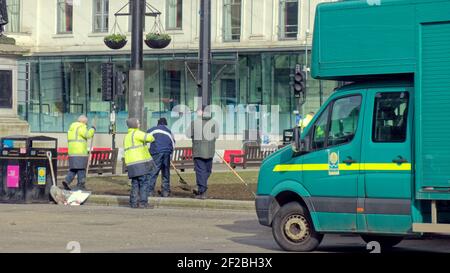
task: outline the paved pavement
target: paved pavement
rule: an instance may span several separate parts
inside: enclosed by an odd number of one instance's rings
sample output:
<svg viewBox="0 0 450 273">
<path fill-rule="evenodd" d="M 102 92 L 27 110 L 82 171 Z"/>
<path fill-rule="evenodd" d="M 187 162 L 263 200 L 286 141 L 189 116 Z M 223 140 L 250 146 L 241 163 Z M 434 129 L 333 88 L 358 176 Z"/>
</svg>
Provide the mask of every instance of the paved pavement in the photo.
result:
<svg viewBox="0 0 450 273">
<path fill-rule="evenodd" d="M 70 252 L 66 249 L 70 241 L 79 242 L 82 252 L 162 252 L 166 253 L 179 252 L 276 252 L 281 251 L 272 237 L 271 229 L 258 224 L 255 213 L 251 211 L 242 211 L 195 209 L 175 209 L 159 208 L 151 210 L 134 210 L 122 207 L 91 206 L 67 207 L 52 205 L 12 205 L 0 204 L 0 252 Z M 326 235 L 319 252 L 367 252 L 366 247 L 362 240 L 356 236 Z M 444 237 L 433 240 L 406 240 L 399 245 L 396 251 L 419 251 L 450 252 L 450 237 Z"/>
</svg>

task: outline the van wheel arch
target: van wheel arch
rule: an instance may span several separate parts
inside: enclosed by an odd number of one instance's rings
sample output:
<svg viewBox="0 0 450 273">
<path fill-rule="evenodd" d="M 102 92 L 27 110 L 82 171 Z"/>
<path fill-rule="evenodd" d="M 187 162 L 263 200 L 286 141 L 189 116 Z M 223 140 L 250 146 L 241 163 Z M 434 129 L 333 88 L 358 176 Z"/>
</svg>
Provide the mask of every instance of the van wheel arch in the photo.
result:
<svg viewBox="0 0 450 273">
<path fill-rule="evenodd" d="M 285 191 L 278 193 L 275 197 L 274 201 L 271 205 L 270 209 L 272 217 L 273 218 L 269 220 L 271 225 L 273 224 L 273 219 L 280 209 L 283 206 L 291 202 L 297 202 L 308 211 L 309 215 L 311 210 L 311 209 L 302 197 L 296 193 L 291 191 Z"/>
</svg>

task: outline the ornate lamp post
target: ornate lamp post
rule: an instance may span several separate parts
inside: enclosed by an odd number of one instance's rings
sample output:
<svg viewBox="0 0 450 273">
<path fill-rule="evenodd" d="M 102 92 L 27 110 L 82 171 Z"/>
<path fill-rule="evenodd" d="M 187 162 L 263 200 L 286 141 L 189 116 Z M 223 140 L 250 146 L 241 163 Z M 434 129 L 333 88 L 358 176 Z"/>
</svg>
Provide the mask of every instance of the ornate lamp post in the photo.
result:
<svg viewBox="0 0 450 273">
<path fill-rule="evenodd" d="M 146 122 L 144 122 L 144 81 L 143 56 L 143 22 L 145 14 L 146 5 L 145 4 L 145 0 L 133 0 L 132 13 L 132 34 L 131 57 L 131 64 L 129 74 L 129 82 L 128 109 L 129 117 L 138 118 L 141 122 L 142 126 L 146 127 Z"/>
<path fill-rule="evenodd" d="M 211 0 L 201 0 L 200 19 L 200 42 L 199 49 L 200 53 L 199 68 L 199 79 L 198 83 L 199 87 L 198 92 L 199 97 L 201 97 L 201 106 L 203 111 L 207 105 L 211 105 L 211 88 L 212 90 L 211 81 Z"/>
<path fill-rule="evenodd" d="M 143 40 L 144 24 L 143 24 L 145 16 L 158 17 L 161 13 L 146 3 L 146 0 L 130 0 L 129 4 L 131 5 L 131 13 L 123 13 L 117 12 L 114 16 L 131 16 L 132 20 L 131 43 L 131 61 L 129 75 L 128 109 L 129 117 L 138 118 L 141 122 L 142 129 L 146 129 L 146 122 L 144 110 L 144 82 L 145 76 L 143 66 Z M 146 12 L 147 8 L 151 9 L 149 13 Z"/>
</svg>

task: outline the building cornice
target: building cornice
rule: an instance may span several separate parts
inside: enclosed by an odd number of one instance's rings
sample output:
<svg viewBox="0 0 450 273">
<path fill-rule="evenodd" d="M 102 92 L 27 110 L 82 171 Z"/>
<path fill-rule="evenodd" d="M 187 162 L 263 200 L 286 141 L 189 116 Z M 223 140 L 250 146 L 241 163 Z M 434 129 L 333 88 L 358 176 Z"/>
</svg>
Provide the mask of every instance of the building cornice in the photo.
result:
<svg viewBox="0 0 450 273">
<path fill-rule="evenodd" d="M 7 56 L 21 56 L 29 52 L 27 49 L 21 47 L 16 45 L 6 44 L 0 44 L 0 55 Z"/>
<path fill-rule="evenodd" d="M 107 56 L 112 56 L 131 55 L 129 50 L 112 51 L 108 51 L 70 51 L 48 52 L 29 52 L 25 55 L 30 56 L 35 56 L 39 57 L 50 56 L 81 56 L 79 55 L 88 56 L 100 55 Z M 257 47 L 253 48 L 220 48 L 212 49 L 212 53 L 230 53 L 271 52 L 286 52 L 311 50 L 311 46 L 309 45 L 307 46 L 300 46 L 261 48 Z M 197 54 L 199 49 L 176 49 L 174 50 L 144 50 L 144 55 L 150 54 L 159 55 L 182 54 Z"/>
</svg>

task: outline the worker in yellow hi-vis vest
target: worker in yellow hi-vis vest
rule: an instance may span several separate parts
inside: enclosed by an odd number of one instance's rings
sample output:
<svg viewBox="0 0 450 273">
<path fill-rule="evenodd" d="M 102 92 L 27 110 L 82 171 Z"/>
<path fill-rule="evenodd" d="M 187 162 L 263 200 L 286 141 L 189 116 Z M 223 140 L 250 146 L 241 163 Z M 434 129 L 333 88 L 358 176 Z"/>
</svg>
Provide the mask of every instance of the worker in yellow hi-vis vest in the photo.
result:
<svg viewBox="0 0 450 273">
<path fill-rule="evenodd" d="M 78 180 L 76 190 L 85 190 L 86 172 L 89 157 L 87 141 L 93 137 L 96 129 L 93 125 L 89 130 L 87 126 L 88 122 L 88 118 L 84 115 L 81 115 L 78 119 L 78 121 L 71 124 L 69 128 L 67 136 L 68 140 L 69 171 L 65 179 L 62 183 L 66 190 L 71 190 L 70 185 L 76 175 Z"/>
<path fill-rule="evenodd" d="M 134 118 L 130 118 L 127 120 L 128 132 L 124 139 L 124 152 L 125 162 L 128 172 L 128 176 L 132 181 L 130 196 L 130 206 L 133 208 L 150 208 L 148 201 L 151 174 L 155 167 L 155 163 L 153 161 L 146 143 L 152 143 L 155 140 L 152 134 L 146 133 L 139 129 L 140 123 L 138 119 Z"/>
<path fill-rule="evenodd" d="M 315 113 L 314 112 L 310 112 L 304 117 L 306 118 L 300 119 L 298 126 L 299 128 L 300 126 L 301 130 L 302 132 L 308 125 L 314 117 Z"/>
</svg>

